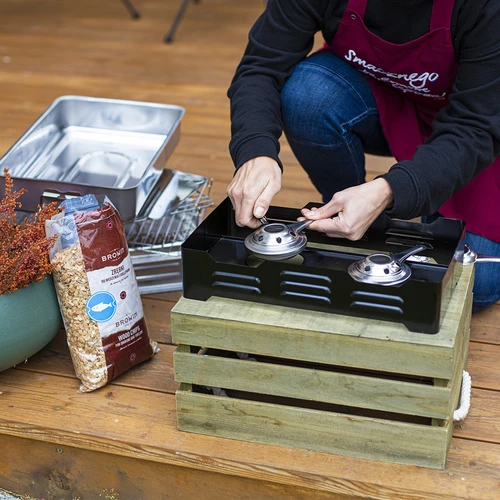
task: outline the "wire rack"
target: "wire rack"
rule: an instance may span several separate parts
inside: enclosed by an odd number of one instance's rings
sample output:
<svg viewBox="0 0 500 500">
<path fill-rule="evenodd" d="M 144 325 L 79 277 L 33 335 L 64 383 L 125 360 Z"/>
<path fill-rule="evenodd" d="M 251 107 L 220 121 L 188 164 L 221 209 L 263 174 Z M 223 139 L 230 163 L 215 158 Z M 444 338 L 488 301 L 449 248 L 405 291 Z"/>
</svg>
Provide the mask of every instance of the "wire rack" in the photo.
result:
<svg viewBox="0 0 500 500">
<path fill-rule="evenodd" d="M 210 196 L 213 179 L 206 179 L 194 192 L 159 219 L 153 219 L 146 217 L 137 219 L 125 225 L 125 229 L 131 258 L 141 294 L 148 294 L 182 290 L 181 245 L 202 221 L 206 211 L 214 203 Z"/>
</svg>

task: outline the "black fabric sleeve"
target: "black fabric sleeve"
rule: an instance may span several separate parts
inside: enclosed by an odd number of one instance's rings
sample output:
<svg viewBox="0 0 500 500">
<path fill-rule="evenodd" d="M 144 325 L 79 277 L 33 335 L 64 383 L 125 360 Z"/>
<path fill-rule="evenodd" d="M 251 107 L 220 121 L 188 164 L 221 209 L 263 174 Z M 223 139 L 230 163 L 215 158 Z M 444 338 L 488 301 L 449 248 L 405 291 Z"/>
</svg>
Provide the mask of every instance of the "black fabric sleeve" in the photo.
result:
<svg viewBox="0 0 500 500">
<path fill-rule="evenodd" d="M 465 3 L 457 23 L 457 38 L 459 42 L 459 70 L 448 105 L 438 113 L 433 123 L 433 133 L 426 143 L 418 148 L 412 160 L 398 162 L 383 176 L 390 184 L 394 194 L 394 205 L 387 213 L 392 217 L 409 219 L 417 216 L 432 214 L 456 192 L 466 185 L 472 178 L 492 163 L 500 153 L 500 36 L 498 36 L 500 23 L 500 1 L 489 0 L 476 16 L 472 16 Z"/>
<path fill-rule="evenodd" d="M 323 15 L 329 0 L 269 0 L 266 9 L 251 29 L 246 50 L 236 72 L 228 92 L 231 103 L 231 129 L 232 137 L 229 147 L 231 156 L 236 168 L 252 158 L 259 156 L 267 156 L 275 159 L 282 166 L 279 160 L 279 140 L 282 130 L 280 91 L 295 65 L 309 53 L 313 47 L 315 34 L 322 26 Z"/>
</svg>

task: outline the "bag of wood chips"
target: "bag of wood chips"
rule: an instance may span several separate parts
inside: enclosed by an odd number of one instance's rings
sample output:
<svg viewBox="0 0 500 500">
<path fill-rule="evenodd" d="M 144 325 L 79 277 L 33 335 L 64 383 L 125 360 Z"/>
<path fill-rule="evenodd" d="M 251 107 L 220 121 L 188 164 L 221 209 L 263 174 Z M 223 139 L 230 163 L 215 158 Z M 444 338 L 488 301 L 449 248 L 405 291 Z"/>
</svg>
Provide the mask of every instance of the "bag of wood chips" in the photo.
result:
<svg viewBox="0 0 500 500">
<path fill-rule="evenodd" d="M 81 381 L 80 392 L 87 392 L 97 389 L 134 366 L 152 357 L 158 350 L 156 342 L 150 340 L 144 315 L 139 290 L 129 254 L 124 228 L 118 212 L 106 197 L 100 204 L 93 194 L 67 200 L 62 203 L 64 210 L 45 223 L 47 236 L 59 235 L 51 251 L 50 260 L 54 266 L 53 277 L 67 335 L 67 339 L 76 374 Z"/>
</svg>

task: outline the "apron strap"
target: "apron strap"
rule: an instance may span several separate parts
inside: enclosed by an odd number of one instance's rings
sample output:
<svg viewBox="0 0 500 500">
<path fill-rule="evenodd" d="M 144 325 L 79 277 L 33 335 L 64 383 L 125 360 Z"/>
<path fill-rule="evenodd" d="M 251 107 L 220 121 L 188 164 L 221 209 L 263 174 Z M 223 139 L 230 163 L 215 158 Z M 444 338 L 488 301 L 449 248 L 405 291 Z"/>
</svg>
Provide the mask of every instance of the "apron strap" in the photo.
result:
<svg viewBox="0 0 500 500">
<path fill-rule="evenodd" d="M 350 10 L 356 12 L 363 20 L 365 13 L 366 9 L 368 0 L 349 0 L 347 5 L 346 10 Z"/>
<path fill-rule="evenodd" d="M 453 0 L 434 0 L 433 4 L 431 20 L 430 27 L 430 31 L 442 28 L 450 29 L 453 12 L 455 1 Z"/>
</svg>

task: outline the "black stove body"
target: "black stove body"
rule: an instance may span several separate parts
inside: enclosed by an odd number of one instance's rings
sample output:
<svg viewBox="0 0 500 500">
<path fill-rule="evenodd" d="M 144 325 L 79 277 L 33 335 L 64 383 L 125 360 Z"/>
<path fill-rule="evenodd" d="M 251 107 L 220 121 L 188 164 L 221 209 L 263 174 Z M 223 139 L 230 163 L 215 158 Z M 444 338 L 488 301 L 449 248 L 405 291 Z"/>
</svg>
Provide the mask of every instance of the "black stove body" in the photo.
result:
<svg viewBox="0 0 500 500">
<path fill-rule="evenodd" d="M 302 262 L 298 263 L 293 259 L 286 261 L 255 261 L 245 247 L 244 239 L 253 230 L 236 226 L 230 199 L 225 199 L 205 220 L 182 245 L 183 293 L 186 298 L 205 301 L 212 296 L 224 297 L 289 307 L 403 323 L 410 331 L 431 334 L 439 332 L 442 311 L 458 280 L 461 266 L 455 263 L 454 256 L 458 248 L 463 245 L 464 223 L 458 220 L 440 218 L 430 224 L 411 222 L 391 219 L 383 214 L 373 223 L 362 240 L 355 242 L 345 239 L 333 239 L 312 230 L 306 230 L 308 245 L 301 254 Z M 419 254 L 432 259 L 428 262 L 407 262 L 411 268 L 411 279 L 399 285 L 387 286 L 360 283 L 351 278 L 347 271 L 350 264 L 362 258 L 368 253 L 395 253 L 422 243 L 433 247 Z M 271 207 L 266 215 L 270 222 L 294 222 L 301 215 L 299 209 Z M 307 208 L 321 205 L 310 203 Z"/>
</svg>

